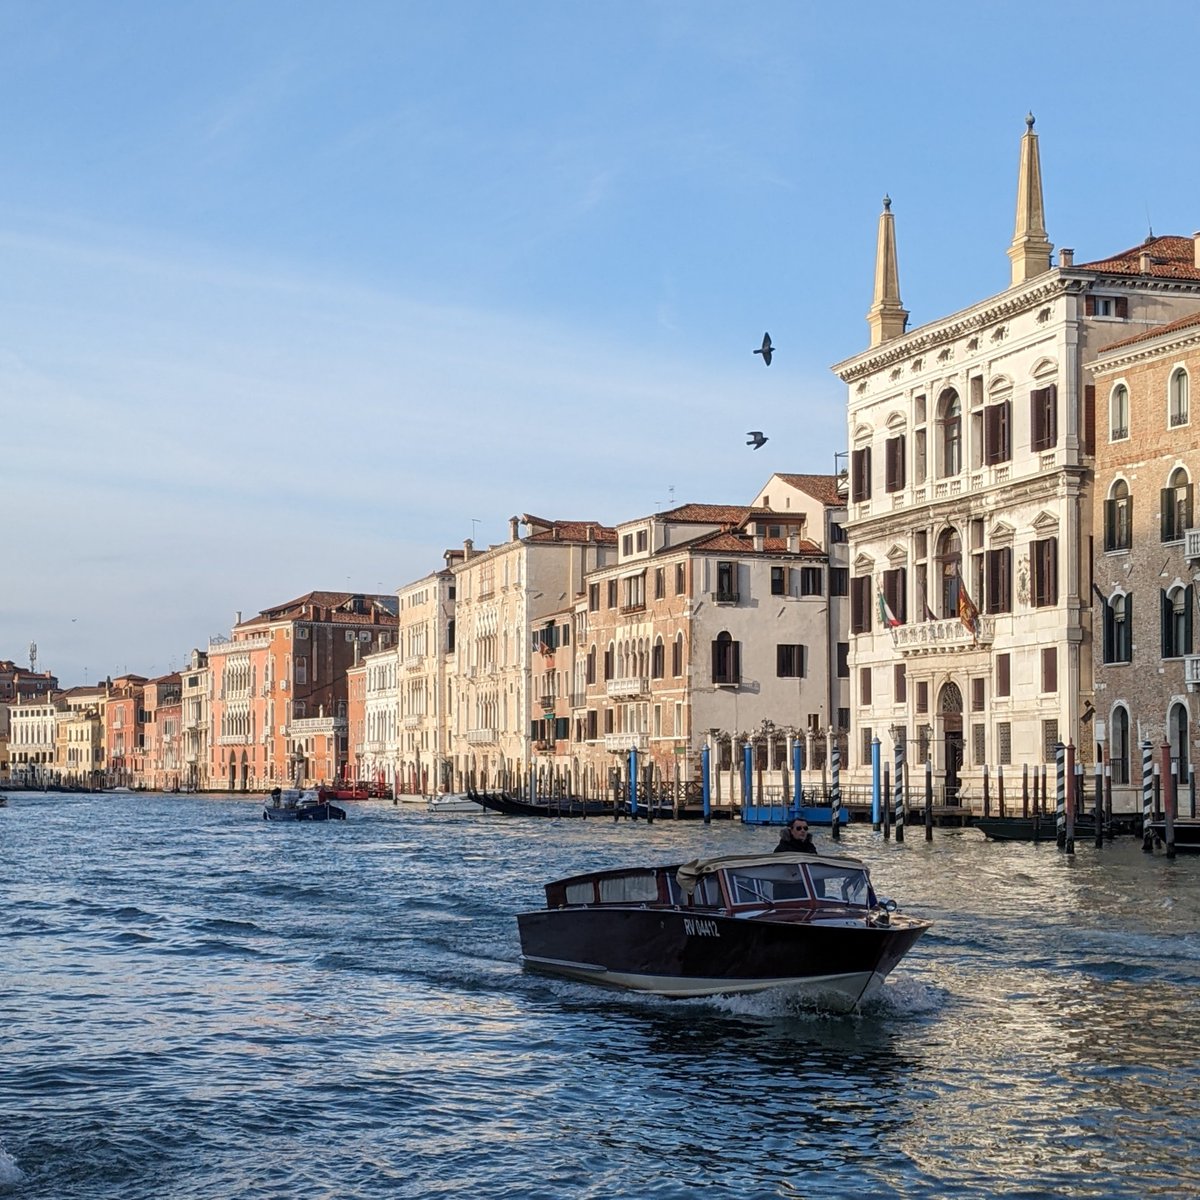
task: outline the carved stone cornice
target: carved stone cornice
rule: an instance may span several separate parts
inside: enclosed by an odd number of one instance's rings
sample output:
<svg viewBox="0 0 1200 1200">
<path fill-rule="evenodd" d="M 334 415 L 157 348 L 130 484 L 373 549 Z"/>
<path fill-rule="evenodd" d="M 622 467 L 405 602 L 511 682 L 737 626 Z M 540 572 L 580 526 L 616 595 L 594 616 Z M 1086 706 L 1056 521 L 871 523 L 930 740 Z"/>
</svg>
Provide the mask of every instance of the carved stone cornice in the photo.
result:
<svg viewBox="0 0 1200 1200">
<path fill-rule="evenodd" d="M 1147 336 L 1145 340 L 1113 352 L 1101 351 L 1095 361 L 1085 364 L 1085 368 L 1097 373 L 1126 369 L 1139 363 L 1155 359 L 1167 352 L 1177 353 L 1200 348 L 1200 324 L 1158 336 Z"/>
</svg>

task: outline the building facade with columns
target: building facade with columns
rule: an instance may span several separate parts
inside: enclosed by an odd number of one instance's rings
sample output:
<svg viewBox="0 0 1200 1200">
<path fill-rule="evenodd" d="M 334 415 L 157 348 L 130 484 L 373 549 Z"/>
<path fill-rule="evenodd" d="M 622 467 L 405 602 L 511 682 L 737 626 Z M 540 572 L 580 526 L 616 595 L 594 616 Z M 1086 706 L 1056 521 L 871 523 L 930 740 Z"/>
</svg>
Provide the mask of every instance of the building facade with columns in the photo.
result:
<svg viewBox="0 0 1200 1200">
<path fill-rule="evenodd" d="M 1185 790 L 1196 759 L 1200 659 L 1196 619 L 1196 573 L 1200 568 L 1200 534 L 1194 510 L 1195 481 L 1200 474 L 1200 414 L 1192 416 L 1190 379 L 1200 377 L 1200 312 L 1109 345 L 1090 365 L 1096 383 L 1098 427 L 1093 505 L 1092 601 L 1094 608 L 1095 741 L 1109 763 L 1114 811 L 1140 811 L 1143 749 L 1147 744 L 1160 768 L 1165 750 L 1168 767 Z M 1194 262 L 1200 269 L 1200 237 L 1194 238 Z M 1179 811 L 1187 813 L 1190 797 L 1183 795 Z"/>
<path fill-rule="evenodd" d="M 910 765 L 930 760 L 947 797 L 978 806 L 985 766 L 1011 771 L 1052 761 L 1057 743 L 1075 743 L 1081 760 L 1090 758 L 1094 618 L 1090 593 L 1095 389 L 1088 365 L 1106 345 L 1200 309 L 1200 280 L 1191 239 L 1160 237 L 1120 254 L 1076 265 L 1072 251 L 1062 250 L 1056 266 L 1045 227 L 1038 140 L 1030 117 L 1021 144 L 1009 287 L 973 306 L 910 330 L 901 301 L 894 218 L 887 199 L 879 223 L 869 348 L 833 368 L 848 387 L 851 741 L 850 778 L 870 779 L 871 743 L 878 737 L 886 759 L 902 740 Z"/>
</svg>

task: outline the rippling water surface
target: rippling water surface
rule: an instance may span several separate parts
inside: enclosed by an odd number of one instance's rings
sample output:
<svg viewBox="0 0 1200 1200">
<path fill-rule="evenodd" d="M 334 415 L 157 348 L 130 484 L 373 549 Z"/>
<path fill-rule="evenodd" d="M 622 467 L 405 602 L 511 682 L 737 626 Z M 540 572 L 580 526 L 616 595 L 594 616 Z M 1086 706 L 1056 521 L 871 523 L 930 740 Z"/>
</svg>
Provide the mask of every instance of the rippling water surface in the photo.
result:
<svg viewBox="0 0 1200 1200">
<path fill-rule="evenodd" d="M 772 848 L 776 832 L 735 826 L 430 815 L 409 805 L 351 804 L 344 824 L 266 824 L 255 801 L 216 797 L 15 795 L 0 813 L 0 1194 L 60 1200 L 307 1197 L 1029 1197 L 1191 1196 L 1200 1188 L 1200 860 L 1145 857 L 1132 841 L 1067 857 L 1050 846 L 991 846 L 976 832 L 913 832 L 901 847 L 855 825 L 842 845 L 869 861 L 878 889 L 937 922 L 863 1014 L 821 1017 L 768 997 L 672 1003 L 523 974 L 514 914 L 540 904 L 545 879 L 604 866 Z"/>
</svg>

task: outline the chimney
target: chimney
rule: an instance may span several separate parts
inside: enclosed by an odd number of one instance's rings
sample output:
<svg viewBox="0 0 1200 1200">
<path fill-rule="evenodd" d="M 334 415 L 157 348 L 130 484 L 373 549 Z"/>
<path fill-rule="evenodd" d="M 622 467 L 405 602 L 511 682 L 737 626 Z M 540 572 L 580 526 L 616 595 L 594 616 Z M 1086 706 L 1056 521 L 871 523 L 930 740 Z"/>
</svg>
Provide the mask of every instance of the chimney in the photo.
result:
<svg viewBox="0 0 1200 1200">
<path fill-rule="evenodd" d="M 761 553 L 764 549 L 765 541 L 763 532 L 761 526 L 756 526 L 753 536 L 753 546 L 756 553 Z"/>
<path fill-rule="evenodd" d="M 235 615 L 235 625 L 240 625 L 242 621 L 242 610 L 236 610 Z"/>
<path fill-rule="evenodd" d="M 593 539 L 593 526 L 589 523 L 586 527 L 586 541 L 590 543 Z M 1200 242 L 1198 242 L 1198 246 L 1200 246 Z M 1197 235 L 1199 239 L 1200 235 Z M 1199 249 L 1197 253 L 1200 253 Z"/>
<path fill-rule="evenodd" d="M 1200 269 L 1200 231 L 1193 233 L 1194 253 L 1194 265 Z"/>
<path fill-rule="evenodd" d="M 794 529 L 789 531 L 787 542 L 787 548 L 790 553 L 797 553 L 799 550 L 799 533 Z"/>
<path fill-rule="evenodd" d="M 474 550 L 473 540 L 468 538 L 464 540 L 463 547 L 463 555 L 464 561 L 468 560 L 473 556 Z"/>
<path fill-rule="evenodd" d="M 510 541 L 515 541 L 519 540 L 519 516 L 513 516 L 509 518 Z"/>
<path fill-rule="evenodd" d="M 1152 256 L 1148 250 L 1142 250 L 1139 255 L 1139 269 L 1142 274 L 1150 274 L 1152 263 Z"/>
<path fill-rule="evenodd" d="M 1073 267 L 1073 248 L 1062 248 L 1060 251 L 1060 267 L 1065 268 Z"/>
</svg>

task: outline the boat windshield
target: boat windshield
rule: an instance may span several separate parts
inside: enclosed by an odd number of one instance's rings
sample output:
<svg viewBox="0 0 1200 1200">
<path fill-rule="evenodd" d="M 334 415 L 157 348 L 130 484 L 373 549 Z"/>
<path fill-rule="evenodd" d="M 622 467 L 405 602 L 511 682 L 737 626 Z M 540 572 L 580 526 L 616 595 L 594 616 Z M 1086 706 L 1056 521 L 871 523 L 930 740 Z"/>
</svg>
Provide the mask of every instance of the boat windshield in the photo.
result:
<svg viewBox="0 0 1200 1200">
<path fill-rule="evenodd" d="M 861 868 L 823 863 L 812 863 L 808 868 L 817 898 L 855 905 L 868 906 L 871 902 L 870 890 L 867 872 Z"/>
<path fill-rule="evenodd" d="M 731 870 L 726 874 L 733 904 L 772 903 L 784 900 L 808 899 L 809 894 L 800 865 L 795 863 L 774 863 L 767 865 L 758 865 L 739 870 Z"/>
</svg>

